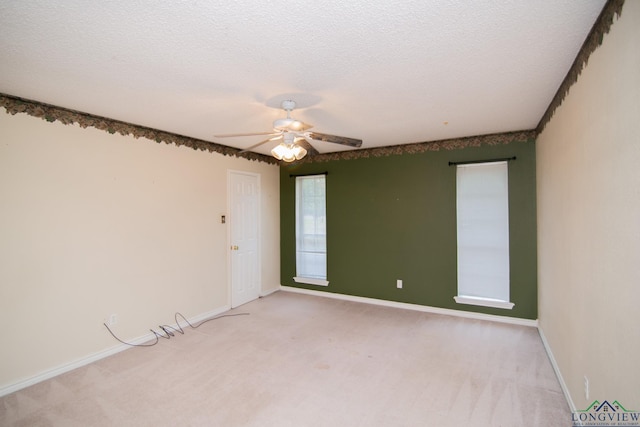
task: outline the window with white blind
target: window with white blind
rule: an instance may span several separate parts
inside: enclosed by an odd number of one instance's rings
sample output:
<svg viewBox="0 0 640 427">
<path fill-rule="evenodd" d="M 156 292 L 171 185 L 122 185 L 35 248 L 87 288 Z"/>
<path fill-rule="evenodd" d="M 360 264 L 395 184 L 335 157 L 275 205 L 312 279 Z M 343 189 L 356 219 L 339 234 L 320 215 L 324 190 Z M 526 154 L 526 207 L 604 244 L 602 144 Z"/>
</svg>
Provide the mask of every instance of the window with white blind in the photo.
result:
<svg viewBox="0 0 640 427">
<path fill-rule="evenodd" d="M 294 280 L 299 283 L 304 283 L 324 286 L 328 286 L 327 275 L 326 222 L 326 175 L 313 175 L 296 177 L 296 276 Z"/>
<path fill-rule="evenodd" d="M 458 293 L 454 300 L 459 303 L 510 309 L 515 305 L 510 302 L 509 237 L 508 175 L 508 165 L 506 161 L 485 163 L 463 164 L 457 165 L 456 182 L 457 208 L 457 259 Z"/>
</svg>

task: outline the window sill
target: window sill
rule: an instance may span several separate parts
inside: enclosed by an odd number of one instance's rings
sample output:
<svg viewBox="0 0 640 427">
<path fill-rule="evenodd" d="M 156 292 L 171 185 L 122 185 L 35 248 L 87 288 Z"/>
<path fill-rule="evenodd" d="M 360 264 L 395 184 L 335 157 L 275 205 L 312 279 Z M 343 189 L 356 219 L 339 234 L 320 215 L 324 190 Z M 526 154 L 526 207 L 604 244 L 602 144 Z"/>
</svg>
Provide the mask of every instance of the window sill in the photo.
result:
<svg viewBox="0 0 640 427">
<path fill-rule="evenodd" d="M 327 286 L 329 285 L 329 281 L 318 279 L 302 277 L 293 277 L 294 281 L 297 283 L 307 284 L 321 286 Z"/>
<path fill-rule="evenodd" d="M 476 297 L 466 296 L 455 296 L 454 299 L 458 304 L 463 304 L 496 308 L 505 309 L 512 309 L 515 305 L 514 303 L 505 301 L 487 298 Z"/>
</svg>

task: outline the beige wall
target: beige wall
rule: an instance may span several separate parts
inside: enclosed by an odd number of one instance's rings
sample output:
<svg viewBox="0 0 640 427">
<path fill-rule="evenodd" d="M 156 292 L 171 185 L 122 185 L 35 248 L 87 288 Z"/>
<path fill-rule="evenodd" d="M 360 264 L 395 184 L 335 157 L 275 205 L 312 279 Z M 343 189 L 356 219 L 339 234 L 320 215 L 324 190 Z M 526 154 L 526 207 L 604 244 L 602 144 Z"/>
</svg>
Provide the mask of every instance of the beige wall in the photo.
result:
<svg viewBox="0 0 640 427">
<path fill-rule="evenodd" d="M 627 0 L 619 20 L 615 20 L 610 33 L 604 37 L 604 43 L 591 57 L 580 77 L 537 141 L 539 286 L 539 321 L 576 409 L 584 409 L 594 400 L 617 400 L 629 409 L 640 409 L 640 238 L 640 1 Z M 585 399 L 583 379 L 586 374 L 590 382 L 590 397 Z"/>
<path fill-rule="evenodd" d="M 0 107 L 0 323 L 2 330 L 0 349 L 0 390 L 73 362 L 111 349 L 117 344 L 101 324 L 110 313 L 117 313 L 119 323 L 113 328 L 124 340 L 140 337 L 159 324 L 172 324 L 177 310 L 189 318 L 223 310 L 229 305 L 227 246 L 227 226 L 220 223 L 220 215 L 227 213 L 227 173 L 229 169 L 261 174 L 262 292 L 266 293 L 279 288 L 279 178 L 277 166 L 117 135 L 90 128 L 48 122 L 22 114 L 10 116 Z"/>
</svg>

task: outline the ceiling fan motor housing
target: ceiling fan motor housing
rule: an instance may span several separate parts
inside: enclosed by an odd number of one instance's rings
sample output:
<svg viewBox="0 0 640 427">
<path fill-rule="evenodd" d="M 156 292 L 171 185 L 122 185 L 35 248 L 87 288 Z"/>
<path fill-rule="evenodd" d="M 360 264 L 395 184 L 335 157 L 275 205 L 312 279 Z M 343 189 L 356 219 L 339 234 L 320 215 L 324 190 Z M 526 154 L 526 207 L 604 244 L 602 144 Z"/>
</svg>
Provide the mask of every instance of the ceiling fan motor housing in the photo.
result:
<svg viewBox="0 0 640 427">
<path fill-rule="evenodd" d="M 295 129 L 297 124 L 301 123 L 294 119 L 288 117 L 286 118 L 278 119 L 273 122 L 273 128 L 280 131 L 284 130 Z M 299 125 L 296 127 L 300 127 Z"/>
<path fill-rule="evenodd" d="M 281 106 L 287 113 L 287 117 L 285 118 L 278 119 L 273 122 L 273 127 L 275 130 L 282 131 L 290 130 L 294 131 L 301 130 L 306 126 L 303 122 L 293 119 L 290 114 L 292 110 L 296 108 L 296 102 L 292 100 L 285 100 L 281 102 Z"/>
</svg>

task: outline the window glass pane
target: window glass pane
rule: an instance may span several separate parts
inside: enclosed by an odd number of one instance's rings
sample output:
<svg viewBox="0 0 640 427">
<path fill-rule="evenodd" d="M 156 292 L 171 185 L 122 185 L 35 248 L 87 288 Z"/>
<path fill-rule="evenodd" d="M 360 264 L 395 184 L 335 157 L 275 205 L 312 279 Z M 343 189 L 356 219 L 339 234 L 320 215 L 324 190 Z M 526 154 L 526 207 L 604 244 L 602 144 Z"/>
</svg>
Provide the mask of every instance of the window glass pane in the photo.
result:
<svg viewBox="0 0 640 427">
<path fill-rule="evenodd" d="M 457 226 L 458 260 L 458 295 L 509 301 L 509 236 L 508 189 L 508 171 L 506 162 L 461 165 L 457 166 Z"/>
<path fill-rule="evenodd" d="M 326 181 L 324 175 L 296 177 L 296 276 L 320 279 L 326 279 Z"/>
</svg>

